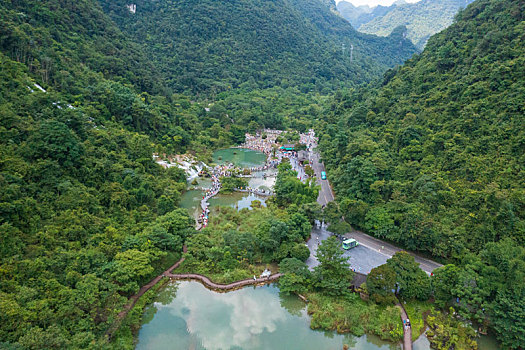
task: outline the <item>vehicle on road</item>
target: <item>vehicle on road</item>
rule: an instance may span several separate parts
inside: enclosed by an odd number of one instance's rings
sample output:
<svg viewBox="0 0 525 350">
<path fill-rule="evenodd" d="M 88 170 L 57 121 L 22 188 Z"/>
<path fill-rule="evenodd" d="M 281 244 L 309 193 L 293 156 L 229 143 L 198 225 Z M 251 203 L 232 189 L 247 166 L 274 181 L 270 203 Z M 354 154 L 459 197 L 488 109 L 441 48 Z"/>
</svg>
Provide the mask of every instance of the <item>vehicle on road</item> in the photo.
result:
<svg viewBox="0 0 525 350">
<path fill-rule="evenodd" d="M 343 249 L 347 250 L 358 246 L 360 244 L 354 239 L 347 239 L 345 240 L 344 240 L 342 245 L 343 247 Z"/>
<path fill-rule="evenodd" d="M 326 178 L 326 172 L 322 171 L 321 174 L 321 178 L 322 180 L 326 180 L 327 176 Z"/>
</svg>

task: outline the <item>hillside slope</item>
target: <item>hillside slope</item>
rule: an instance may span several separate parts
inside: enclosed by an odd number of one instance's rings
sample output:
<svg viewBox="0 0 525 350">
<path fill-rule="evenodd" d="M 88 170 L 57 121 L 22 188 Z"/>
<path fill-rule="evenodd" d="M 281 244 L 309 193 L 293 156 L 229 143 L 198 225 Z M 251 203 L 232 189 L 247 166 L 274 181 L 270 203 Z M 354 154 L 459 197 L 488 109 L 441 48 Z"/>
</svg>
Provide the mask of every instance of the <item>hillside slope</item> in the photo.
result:
<svg viewBox="0 0 525 350">
<path fill-rule="evenodd" d="M 376 77 L 389 67 L 401 63 L 416 50 L 409 41 L 398 38 L 380 38 L 356 32 L 347 22 L 333 13 L 328 5 L 317 0 L 288 0 L 266 1 L 261 0 L 221 1 L 206 0 L 196 1 L 153 1 L 141 0 L 136 2 L 136 13 L 129 12 L 126 1 L 99 0 L 103 7 L 125 33 L 143 46 L 151 59 L 167 78 L 167 84 L 175 90 L 209 94 L 239 87 L 267 88 L 277 86 L 300 86 L 303 91 L 327 91 L 342 86 L 350 86 L 369 81 Z M 351 45 L 354 45 L 353 62 L 349 58 Z M 343 59 L 342 44 L 347 48 Z"/>
<path fill-rule="evenodd" d="M 457 23 L 431 38 L 422 54 L 410 60 L 399 69 L 387 72 L 382 86 L 369 90 L 339 93 L 319 126 L 321 138 L 320 147 L 343 215 L 350 224 L 380 238 L 394 242 L 410 250 L 421 251 L 454 264 L 435 271 L 436 301 L 443 306 L 451 306 L 462 316 L 473 320 L 483 329 L 492 328 L 506 348 L 520 349 L 525 347 L 525 172 L 525 2 L 510 0 L 477 0 L 457 16 Z"/>
<path fill-rule="evenodd" d="M 163 90 L 155 67 L 148 61 L 141 48 L 126 37 L 103 12 L 96 1 L 88 0 L 71 1 L 57 0 L 36 1 L 32 0 L 15 1 L 0 1 L 0 49 L 13 59 L 23 63 L 33 72 L 40 75 L 42 83 L 56 86 L 66 92 L 77 94 L 85 88 L 86 78 L 101 74 L 105 77 L 133 84 L 140 90 L 155 93 Z"/>
<path fill-rule="evenodd" d="M 125 37 L 94 1 L 26 1 L 0 1 L 0 349 L 121 349 L 134 347 L 131 327 L 125 327 L 113 344 L 105 344 L 103 337 L 130 294 L 179 258 L 188 228 L 192 231 L 194 222 L 185 210 L 177 208 L 182 193 L 186 188 L 186 176 L 181 169 L 160 167 L 152 157 L 153 152 L 183 153 L 189 150 L 213 148 L 231 144 L 235 131 L 244 141 L 244 132 L 213 110 L 207 116 L 203 106 L 183 96 L 166 94 L 153 66 L 139 47 Z"/>
<path fill-rule="evenodd" d="M 452 22 L 454 17 L 460 8 L 465 7 L 474 0 L 422 0 L 416 3 L 399 3 L 386 7 L 378 6 L 372 9 L 365 7 L 355 7 L 350 4 L 342 2 L 338 4 L 339 12 L 348 20 L 361 32 L 383 36 L 387 36 L 397 27 L 401 25 L 407 27 L 408 38 L 422 51 L 429 37 L 434 34 L 448 27 Z"/>
<path fill-rule="evenodd" d="M 329 118 L 321 144 L 339 197 L 366 202 L 370 214 L 352 223 L 368 229 L 380 236 L 398 242 L 411 249 L 424 250 L 441 257 L 456 257 L 463 249 L 476 250 L 484 243 L 510 237 L 525 244 L 524 207 L 525 128 L 523 122 L 525 95 L 523 1 L 496 1 L 482 0 L 459 14 L 458 21 L 447 30 L 431 38 L 425 51 L 399 69 L 386 73 L 383 87 L 345 95 L 339 94 L 333 106 L 335 113 Z M 383 215 L 384 222 L 378 226 L 373 223 L 373 213 Z"/>
<path fill-rule="evenodd" d="M 351 2 L 345 1 L 340 1 L 337 5 L 337 9 L 340 14 L 344 18 L 349 21 L 354 28 L 359 29 L 361 25 L 365 24 L 371 21 L 377 17 L 381 17 L 385 15 L 390 11 L 397 6 L 395 3 L 389 6 L 385 6 L 379 5 L 372 8 L 367 5 L 358 6 L 354 6 Z"/>
</svg>

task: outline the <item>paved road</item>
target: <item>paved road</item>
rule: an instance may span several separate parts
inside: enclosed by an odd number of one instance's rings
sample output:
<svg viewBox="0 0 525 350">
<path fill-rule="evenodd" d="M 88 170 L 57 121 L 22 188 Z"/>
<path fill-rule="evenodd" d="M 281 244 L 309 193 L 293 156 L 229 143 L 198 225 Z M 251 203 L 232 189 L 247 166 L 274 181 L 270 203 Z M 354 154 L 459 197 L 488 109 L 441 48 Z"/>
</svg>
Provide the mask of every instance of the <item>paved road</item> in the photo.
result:
<svg viewBox="0 0 525 350">
<path fill-rule="evenodd" d="M 311 236 L 309 240 L 308 240 L 306 244 L 310 251 L 310 257 L 306 261 L 307 265 L 311 271 L 316 266 L 320 264 L 315 256 L 315 254 L 318 246 L 322 241 L 326 239 L 332 235 L 331 233 L 327 231 L 325 227 L 321 227 L 319 222 L 317 222 L 318 226 L 314 226 L 311 232 Z"/>
<path fill-rule="evenodd" d="M 343 236 L 346 238 L 354 238 L 359 242 L 360 246 L 347 251 L 343 254 L 348 257 L 351 268 L 359 272 L 367 274 L 374 268 L 383 264 L 397 252 L 403 250 L 388 243 L 358 231 L 354 231 Z M 315 145 L 310 149 L 310 161 L 317 177 L 317 181 L 321 186 L 318 199 L 319 204 L 324 205 L 334 200 L 334 196 L 328 180 L 321 180 L 321 171 L 325 171 L 324 164 L 319 162 L 319 154 L 314 151 Z M 324 227 L 313 227 L 311 239 L 306 243 L 310 250 L 310 256 L 306 262 L 310 269 L 318 264 L 315 254 L 318 244 L 332 234 Z M 415 261 L 420 264 L 420 268 L 429 274 L 435 269 L 442 266 L 441 264 L 419 256 L 413 253 L 409 253 L 415 257 Z"/>
<path fill-rule="evenodd" d="M 318 198 L 317 200 L 319 204 L 324 205 L 334 200 L 334 196 L 330 185 L 328 180 L 321 180 L 321 172 L 325 170 L 324 164 L 318 161 L 320 157 L 318 153 L 310 149 L 310 162 L 317 178 L 317 183 L 321 185 L 321 187 Z"/>
<path fill-rule="evenodd" d="M 387 258 L 389 258 L 399 251 L 403 250 L 391 244 L 370 236 L 362 232 L 358 231 L 354 231 L 344 235 L 345 238 L 353 238 L 357 240 L 361 246 L 366 247 L 370 251 L 381 254 Z M 415 261 L 420 264 L 420 268 L 429 274 L 435 269 L 443 265 L 425 258 L 409 252 L 409 253 L 415 257 Z M 357 255 L 356 247 L 348 252 L 352 255 L 355 250 Z"/>
<path fill-rule="evenodd" d="M 356 271 L 361 273 L 368 274 L 372 268 L 379 266 L 385 263 L 390 256 L 385 255 L 375 250 L 369 248 L 361 244 L 360 246 L 344 252 L 343 255 L 347 258 L 351 268 Z M 307 245 L 310 251 L 310 257 L 305 261 L 311 271 L 319 263 L 315 256 L 318 245 L 324 240 L 333 235 L 331 232 L 327 231 L 326 226 L 314 226 L 311 233 L 311 238 L 308 240 Z"/>
</svg>

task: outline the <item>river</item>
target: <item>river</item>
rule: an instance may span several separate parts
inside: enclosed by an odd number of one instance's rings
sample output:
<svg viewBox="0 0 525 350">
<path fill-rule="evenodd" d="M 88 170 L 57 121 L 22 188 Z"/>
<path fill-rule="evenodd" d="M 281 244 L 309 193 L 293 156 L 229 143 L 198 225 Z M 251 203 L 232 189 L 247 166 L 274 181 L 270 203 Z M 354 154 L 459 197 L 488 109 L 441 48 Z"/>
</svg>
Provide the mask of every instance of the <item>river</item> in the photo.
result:
<svg viewBox="0 0 525 350">
<path fill-rule="evenodd" d="M 154 349 L 158 350 L 169 349 L 244 349 L 248 350 L 263 349 L 334 349 L 341 350 L 346 343 L 352 349 L 370 350 L 375 349 L 400 349 L 399 345 L 382 341 L 376 337 L 367 335 L 356 337 L 349 334 L 341 335 L 334 332 L 313 331 L 309 328 L 310 318 L 306 312 L 306 305 L 297 297 L 280 295 L 278 287 L 274 285 L 258 287 L 249 287 L 227 293 L 212 292 L 197 282 L 177 282 L 169 285 L 160 292 L 155 302 L 145 312 L 143 325 L 139 332 L 137 350 Z"/>
</svg>

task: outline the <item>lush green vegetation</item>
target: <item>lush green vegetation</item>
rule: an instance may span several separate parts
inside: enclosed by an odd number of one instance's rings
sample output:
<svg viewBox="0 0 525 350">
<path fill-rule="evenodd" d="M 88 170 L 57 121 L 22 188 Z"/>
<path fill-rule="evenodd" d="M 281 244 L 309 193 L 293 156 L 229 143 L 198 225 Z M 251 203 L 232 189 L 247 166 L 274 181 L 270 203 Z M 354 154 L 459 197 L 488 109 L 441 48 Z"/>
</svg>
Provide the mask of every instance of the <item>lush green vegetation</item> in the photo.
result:
<svg viewBox="0 0 525 350">
<path fill-rule="evenodd" d="M 138 11 L 134 14 L 126 9 L 127 2 L 123 0 L 113 1 L 99 0 L 103 7 L 126 34 L 144 47 L 150 58 L 162 73 L 166 85 L 175 91 L 213 96 L 221 92 L 239 88 L 246 91 L 276 87 L 299 87 L 302 93 L 313 91 L 328 93 L 333 89 L 367 82 L 381 75 L 385 69 L 401 63 L 416 51 L 410 41 L 397 36 L 382 38 L 365 35 L 357 32 L 345 21 L 331 12 L 329 7 L 317 0 L 286 0 L 266 1 L 260 0 L 238 1 L 155 1 L 143 0 L 135 1 Z M 354 61 L 342 59 L 341 43 L 354 46 Z"/>
<path fill-rule="evenodd" d="M 387 72 L 381 86 L 357 90 L 415 51 L 399 28 L 387 39 L 360 34 L 331 12 L 334 2 L 313 0 L 179 1 L 139 1 L 136 15 L 128 12 L 123 1 L 105 1 L 19 0 L 0 2 L 0 347 L 25 349 L 68 348 L 132 348 L 132 335 L 149 295 L 140 301 L 110 345 L 100 341 L 131 293 L 181 257 L 184 242 L 189 248 L 181 270 L 206 274 L 219 283 L 248 278 L 270 266 L 285 273 L 279 284 L 284 293 L 306 292 L 311 300 L 312 327 L 357 333 L 372 332 L 386 339 L 399 339 L 401 325 L 391 289 L 396 289 L 419 331 L 431 296 L 441 310 L 453 305 L 457 314 L 435 312 L 429 322 L 435 347 L 469 346 L 470 328 L 455 331 L 465 319 L 474 320 L 482 329 L 493 328 L 506 348 L 525 348 L 525 284 L 524 95 L 524 2 L 480 0 L 460 13 L 454 26 L 430 39 L 426 50 L 400 68 Z M 212 150 L 244 141 L 244 134 L 265 127 L 306 130 L 316 122 L 321 135 L 320 145 L 338 200 L 322 210 L 316 202 L 319 187 L 299 181 L 288 163 L 280 166 L 273 199 L 268 201 L 268 207 L 238 212 L 230 207 L 214 210 L 208 227 L 196 234 L 192 219 L 178 205 L 187 182 L 181 169 L 164 169 L 153 161 L 152 153 L 191 154 L 210 161 Z M 318 249 L 319 266 L 311 273 L 303 263 L 310 253 L 304 243 L 315 219 L 324 218 L 334 232 L 345 233 L 352 224 L 376 236 L 449 262 L 429 279 L 407 254 L 399 254 L 370 274 L 366 289 L 374 303 L 361 301 L 346 288 L 352 277 L 336 239 L 326 240 Z M 354 46 L 354 61 L 342 57 L 342 44 Z M 224 180 L 226 189 L 240 185 L 239 179 Z M 286 142 L 298 142 L 298 133 L 288 133 Z M 342 87 L 333 100 L 326 95 Z"/>
<path fill-rule="evenodd" d="M 366 5 L 356 6 L 349 2 L 344 0 L 337 3 L 337 9 L 341 16 L 350 22 L 352 26 L 358 30 L 363 25 L 370 22 L 376 18 L 380 18 L 384 16 L 399 5 L 395 3 L 389 6 L 384 6 L 380 5 L 373 7 Z"/>
<path fill-rule="evenodd" d="M 225 177 L 221 178 L 221 183 L 222 187 L 220 191 L 222 192 L 220 193 L 232 193 L 234 189 L 239 188 L 244 188 L 248 186 L 248 180 L 245 178 L 239 177 L 235 177 L 231 176 L 233 177 Z"/>
<path fill-rule="evenodd" d="M 134 307 L 127 315 L 122 322 L 121 326 L 118 329 L 113 336 L 111 345 L 112 344 L 115 349 L 124 349 L 129 350 L 134 349 L 136 344 L 135 340 L 135 336 L 148 315 L 145 316 L 144 309 L 156 299 L 159 293 L 166 293 L 166 284 L 170 279 L 165 278 L 142 296 Z M 171 285 L 170 288 L 173 292 L 173 288 Z"/>
<path fill-rule="evenodd" d="M 459 297 L 458 312 L 464 317 L 476 320 L 483 328 L 493 327 L 505 346 L 516 348 L 523 347 L 525 328 L 521 321 L 523 310 L 522 300 L 525 287 L 523 246 L 525 242 L 524 146 L 523 109 L 525 99 L 523 28 L 524 2 L 480 0 L 458 14 L 456 23 L 430 39 L 424 52 L 398 69 L 387 73 L 381 87 L 338 93 L 324 119 L 319 124 L 323 156 L 338 199 L 340 209 L 348 223 L 380 238 L 392 241 L 406 248 L 423 252 L 456 264 L 435 273 L 435 297 L 442 306 Z"/>
<path fill-rule="evenodd" d="M 440 350 L 451 349 L 477 349 L 477 345 L 474 339 L 475 337 L 475 333 L 473 329 L 456 318 L 455 313 L 453 308 L 450 308 L 449 312 L 445 314 L 439 311 L 436 311 L 427 318 L 429 328 L 427 335 L 433 348 Z"/>
<path fill-rule="evenodd" d="M 179 258 L 182 244 L 193 224 L 186 212 L 176 208 L 181 192 L 185 187 L 185 174 L 176 168 L 164 169 L 155 164 L 151 156 L 155 146 L 147 136 L 126 130 L 116 123 L 97 116 L 93 106 L 79 104 L 74 108 L 67 107 L 67 96 L 51 90 L 46 94 L 34 87 L 32 77 L 23 65 L 0 54 L 1 127 L 0 180 L 0 256 L 1 262 L 0 297 L 0 338 L 2 342 L 17 343 L 26 348 L 62 347 L 85 348 L 97 339 L 109 326 L 128 295 L 137 291 L 139 286 Z M 89 118 L 88 111 L 98 119 Z M 99 110 L 108 106 L 98 104 Z"/>
<path fill-rule="evenodd" d="M 297 177 L 297 172 L 293 170 L 289 162 L 284 162 L 278 166 L 279 171 L 274 188 L 275 197 L 274 198 L 276 204 L 280 206 L 287 206 L 293 204 L 297 206 L 315 202 L 317 199 L 319 191 L 319 187 L 310 178 L 304 183 L 299 179 Z"/>
<path fill-rule="evenodd" d="M 268 207 L 255 206 L 252 210 L 246 209 L 238 210 L 228 207 L 219 207 L 212 210 L 209 223 L 207 227 L 187 239 L 187 247 L 188 251 L 185 255 L 185 260 L 179 270 L 203 274 L 210 277 L 216 282 L 227 283 L 258 275 L 270 264 L 279 263 L 288 259 L 296 260 L 302 264 L 310 255 L 308 248 L 304 244 L 305 239 L 310 235 L 312 216 L 309 203 L 316 201 L 316 195 L 309 198 L 303 198 L 303 205 L 286 203 L 286 208 L 277 206 L 277 198 L 267 201 Z M 290 164 L 284 163 L 279 166 L 278 180 L 283 178 L 290 177 L 297 181 L 300 185 L 286 189 L 290 197 L 295 198 L 303 192 L 303 188 L 310 189 L 309 185 L 303 184 L 296 177 L 296 172 L 290 170 Z"/>
<path fill-rule="evenodd" d="M 412 340 L 414 341 L 419 338 L 422 333 L 425 332 L 427 324 L 427 317 L 431 312 L 434 304 L 428 301 L 423 301 L 411 300 L 409 301 L 403 301 L 403 306 L 407 314 L 410 321 L 412 332 Z"/>
<path fill-rule="evenodd" d="M 185 255 L 186 259 L 178 270 L 203 274 L 220 283 L 228 283 L 238 280 L 259 276 L 266 266 L 272 263 L 281 261 L 286 258 L 295 258 L 304 261 L 309 255 L 308 249 L 303 242 L 310 233 L 311 227 L 306 217 L 300 213 L 289 212 L 272 205 L 266 207 L 238 210 L 228 207 L 219 207 L 212 210 L 209 224 L 206 228 L 191 236 L 187 241 L 188 251 Z"/>
<path fill-rule="evenodd" d="M 388 36 L 397 26 L 406 26 L 407 30 L 407 37 L 422 51 L 427 41 L 433 34 L 437 33 L 446 28 L 453 22 L 454 17 L 461 8 L 464 8 L 474 0 L 422 0 L 415 3 L 395 4 L 384 10 L 378 15 L 372 17 L 360 25 L 357 29 L 362 32 L 384 36 Z"/>
<path fill-rule="evenodd" d="M 309 293 L 308 313 L 312 315 L 311 326 L 314 329 L 335 330 L 340 333 L 349 332 L 358 336 L 368 333 L 375 334 L 383 339 L 393 341 L 400 341 L 403 337 L 403 327 L 400 321 L 399 309 L 393 305 L 387 306 L 381 306 L 372 302 L 366 302 L 361 300 L 357 294 L 349 294 L 342 297 L 335 297 L 317 293 Z"/>
</svg>

